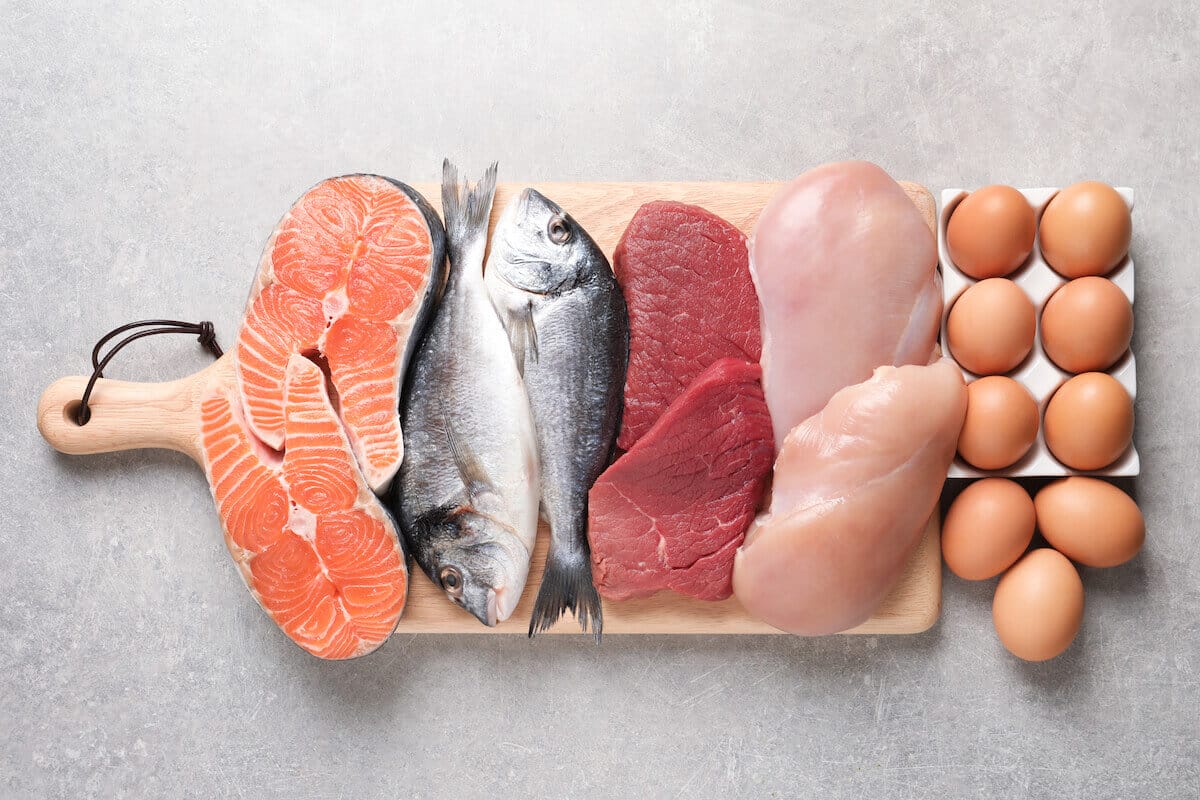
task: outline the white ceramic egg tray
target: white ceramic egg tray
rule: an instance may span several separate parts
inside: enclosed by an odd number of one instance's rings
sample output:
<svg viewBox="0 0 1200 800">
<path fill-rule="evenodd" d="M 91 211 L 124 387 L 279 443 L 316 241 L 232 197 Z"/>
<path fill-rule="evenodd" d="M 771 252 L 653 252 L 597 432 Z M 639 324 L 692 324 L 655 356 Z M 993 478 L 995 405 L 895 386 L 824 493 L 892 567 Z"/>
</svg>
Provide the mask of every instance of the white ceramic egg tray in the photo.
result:
<svg viewBox="0 0 1200 800">
<path fill-rule="evenodd" d="M 1024 457 L 1009 467 L 997 470 L 979 470 L 956 456 L 947 476 L 951 478 L 973 478 L 987 476 L 1026 477 L 1081 475 L 1121 477 L 1138 475 L 1140 468 L 1139 457 L 1132 443 L 1123 455 L 1105 469 L 1090 472 L 1072 469 L 1056 459 L 1046 444 L 1043 433 L 1044 413 L 1048 402 L 1059 386 L 1073 375 L 1054 364 L 1045 353 L 1041 340 L 1041 312 L 1048 298 L 1069 280 L 1054 271 L 1041 256 L 1039 234 L 1032 253 L 1023 265 L 1006 277 L 1014 281 L 1032 300 L 1037 312 L 1037 332 L 1033 349 L 1023 362 L 1007 374 L 1028 389 L 1039 403 L 1039 429 L 1036 441 Z M 969 193 L 962 189 L 944 189 L 941 194 L 938 221 L 938 244 L 944 300 L 941 334 L 942 352 L 948 354 L 946 324 L 950 309 L 961 293 L 978 281 L 959 270 L 950 258 L 946 241 L 947 224 L 956 206 Z M 1132 398 L 1136 399 L 1136 363 L 1131 350 L 1106 371 L 1121 383 Z M 1106 277 L 1122 290 L 1132 303 L 1134 299 L 1134 263 L 1127 254 L 1125 259 Z M 1033 208 L 1039 227 L 1043 211 L 1059 188 L 1020 189 Z M 1117 190 L 1132 210 L 1133 198 L 1131 189 L 1118 186 Z M 969 382 L 979 377 L 963 368 L 965 379 Z"/>
</svg>

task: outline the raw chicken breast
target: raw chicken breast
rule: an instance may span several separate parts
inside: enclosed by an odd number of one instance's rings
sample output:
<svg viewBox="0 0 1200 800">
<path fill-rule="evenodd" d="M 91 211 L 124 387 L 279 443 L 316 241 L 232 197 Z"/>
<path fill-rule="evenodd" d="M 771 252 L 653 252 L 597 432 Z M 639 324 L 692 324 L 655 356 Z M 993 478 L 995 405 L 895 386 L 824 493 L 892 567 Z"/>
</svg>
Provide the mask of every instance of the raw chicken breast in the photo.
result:
<svg viewBox="0 0 1200 800">
<path fill-rule="evenodd" d="M 822 165 L 794 179 L 775 195 L 760 215 L 751 243 L 751 273 L 760 298 L 763 339 L 763 382 L 778 449 L 791 429 L 821 409 L 839 389 L 866 380 L 877 366 L 927 363 L 936 337 L 942 308 L 935 241 L 930 228 L 906 192 L 878 166 L 863 161 Z"/>
<path fill-rule="evenodd" d="M 953 363 L 944 360 L 929 366 L 880 367 L 867 382 L 840 390 L 819 413 L 791 430 L 776 461 L 770 509 L 755 521 L 734 561 L 734 594 L 749 613 L 782 630 L 803 635 L 823 635 L 845 630 L 867 620 L 900 576 L 938 500 L 966 410 L 966 394 L 961 373 Z"/>
</svg>

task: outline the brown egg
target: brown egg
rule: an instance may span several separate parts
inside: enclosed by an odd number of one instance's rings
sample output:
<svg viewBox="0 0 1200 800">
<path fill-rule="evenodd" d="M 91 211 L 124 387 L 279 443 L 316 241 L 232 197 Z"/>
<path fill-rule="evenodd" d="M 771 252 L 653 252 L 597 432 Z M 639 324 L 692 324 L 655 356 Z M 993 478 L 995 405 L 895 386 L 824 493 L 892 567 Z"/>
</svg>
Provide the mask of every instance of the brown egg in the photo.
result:
<svg viewBox="0 0 1200 800">
<path fill-rule="evenodd" d="M 947 226 L 947 245 L 951 259 L 962 272 L 977 279 L 1006 276 L 1022 265 L 1033 249 L 1036 225 L 1034 210 L 1019 191 L 1009 186 L 993 185 L 976 190 L 962 199 L 952 213 Z"/>
<path fill-rule="evenodd" d="M 1144 517 L 1132 498 L 1116 486 L 1100 479 L 1085 477 L 1069 477 L 1051 483 L 1038 492 L 1035 503 L 1038 526 L 1046 540 L 1056 549 L 1072 560 L 1090 567 L 1113 567 L 1127 562 L 1139 552 L 1145 537 Z"/>
<path fill-rule="evenodd" d="M 1047 302 L 1042 313 L 1041 340 L 1048 357 L 1061 368 L 1076 373 L 1104 370 L 1111 366 L 1128 350 L 1133 331 L 1134 318 L 1131 304 L 1122 291 L 1108 279 L 1088 276 L 1070 281 L 1055 292 Z"/>
<path fill-rule="evenodd" d="M 971 484 L 957 496 L 947 512 L 942 526 L 942 551 L 947 567 L 959 577 L 970 580 L 982 580 L 996 576 L 1012 565 L 1027 549 L 1035 531 L 1035 512 L 1033 500 L 1020 485 L 1011 480 L 999 478 L 984 478 Z"/>
<path fill-rule="evenodd" d="M 1084 608 L 1084 595 L 1082 583 L 1075 568 L 1065 556 L 1049 548 L 1032 550 L 1002 576 L 997 586 L 993 602 L 993 622 L 1001 642 L 1014 656 L 1029 661 L 1044 661 L 1058 656 L 1070 646 L 1079 630 Z"/>
<path fill-rule="evenodd" d="M 1046 408 L 1044 424 L 1046 444 L 1057 459 L 1069 467 L 1080 470 L 1100 470 L 1116 461 L 1130 446 L 1134 425 L 1133 399 L 1116 379 L 1106 373 L 1090 372 L 1072 377 L 1055 392 Z"/>
<path fill-rule="evenodd" d="M 958 452 L 965 461 L 980 469 L 1000 469 L 1012 465 L 1028 452 L 1036 437 L 1039 424 L 1037 402 L 1027 390 L 1011 378 L 999 376 L 988 376 L 968 384 L 968 404 L 965 421 L 958 442 Z"/>
<path fill-rule="evenodd" d="M 1127 253 L 1131 239 L 1132 228 L 1130 211 L 1123 198 L 1112 187 L 1100 182 L 1090 181 L 1075 184 L 1060 191 L 1050 201 L 1043 213 L 1040 224 L 1040 245 L 1043 257 L 1053 269 L 1068 278 L 1105 275 L 1118 265 Z"/>
<path fill-rule="evenodd" d="M 1036 315 L 1033 303 L 1023 290 L 1010 280 L 998 278 L 984 280 L 970 287 L 954 302 L 947 319 L 947 344 L 953 358 L 966 369 L 978 375 L 992 375 L 1008 372 L 1021 363 L 1032 348 L 1036 332 Z"/>
</svg>

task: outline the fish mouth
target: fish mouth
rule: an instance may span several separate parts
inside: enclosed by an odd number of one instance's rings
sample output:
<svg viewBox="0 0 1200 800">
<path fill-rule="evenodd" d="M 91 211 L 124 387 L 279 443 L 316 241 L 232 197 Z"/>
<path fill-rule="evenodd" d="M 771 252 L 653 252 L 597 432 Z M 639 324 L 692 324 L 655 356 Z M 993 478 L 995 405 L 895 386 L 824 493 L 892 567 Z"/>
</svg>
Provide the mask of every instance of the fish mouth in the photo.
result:
<svg viewBox="0 0 1200 800">
<path fill-rule="evenodd" d="M 493 627 L 498 623 L 497 614 L 497 592 L 493 589 L 488 590 L 486 609 L 486 619 L 482 621 L 489 627 Z"/>
<path fill-rule="evenodd" d="M 512 225 L 516 225 L 523 218 L 528 202 L 528 189 L 524 189 L 509 200 L 502 211 L 500 219 L 496 227 L 497 231 L 501 229 L 501 224 Z"/>
<path fill-rule="evenodd" d="M 533 189 L 527 187 L 520 191 L 509 203 L 505 209 L 501 219 L 506 218 L 509 223 L 514 226 L 519 226 L 528 214 L 533 198 L 540 195 Z"/>
<path fill-rule="evenodd" d="M 561 207 L 556 203 L 537 190 L 531 187 L 525 187 L 517 197 L 516 202 L 517 209 L 523 213 L 529 209 L 531 205 L 535 203 L 550 213 L 559 214 L 564 213 Z"/>
<path fill-rule="evenodd" d="M 485 609 L 467 608 L 480 622 L 489 627 L 493 627 L 509 618 L 515 609 L 514 597 L 518 597 L 506 587 L 488 588 Z"/>
<path fill-rule="evenodd" d="M 512 615 L 519 599 L 518 595 L 505 586 L 489 589 L 488 596 L 488 615 L 492 625 L 505 621 Z"/>
</svg>

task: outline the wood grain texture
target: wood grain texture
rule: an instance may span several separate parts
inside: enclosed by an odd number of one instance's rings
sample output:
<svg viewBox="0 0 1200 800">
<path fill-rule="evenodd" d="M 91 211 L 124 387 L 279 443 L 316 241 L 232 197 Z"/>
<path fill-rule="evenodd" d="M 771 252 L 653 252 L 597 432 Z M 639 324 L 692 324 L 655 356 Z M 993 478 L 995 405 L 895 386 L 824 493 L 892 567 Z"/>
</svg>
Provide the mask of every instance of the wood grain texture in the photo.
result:
<svg viewBox="0 0 1200 800">
<path fill-rule="evenodd" d="M 93 394 L 91 422 L 81 428 L 71 418 L 87 379 L 83 377 L 64 378 L 48 387 L 38 403 L 38 427 L 46 441 L 62 452 L 79 455 L 151 447 L 177 450 L 202 463 L 199 441 L 199 398 L 210 380 L 233 380 L 232 356 L 226 355 L 204 370 L 174 382 L 146 384 L 99 380 Z M 711 182 L 707 183 L 505 183 L 498 185 L 492 219 L 493 226 L 507 201 L 526 186 L 533 186 L 565 209 L 583 225 L 609 257 L 639 205 L 652 200 L 676 200 L 703 206 L 750 234 L 764 204 L 781 185 L 769 182 Z M 763 634 L 781 632 L 748 616 L 734 598 L 714 604 L 662 591 L 649 599 L 604 603 L 604 629 L 606 634 Z M 940 615 L 941 571 L 938 516 L 935 512 L 901 579 L 869 621 L 845 633 L 870 634 L 911 634 L 929 629 Z M 512 618 L 490 630 L 446 599 L 415 565 L 408 603 L 397 633 L 525 633 L 545 561 L 549 535 L 541 527 L 526 588 Z M 920 185 L 901 182 L 933 231 L 935 224 L 935 205 L 932 195 Z M 416 184 L 416 188 L 440 211 L 440 185 Z M 574 621 L 565 617 L 550 633 L 579 633 Z"/>
<path fill-rule="evenodd" d="M 751 618 L 734 598 L 719 602 L 702 601 L 665 591 L 648 598 L 618 602 L 604 601 L 604 634 L 784 634 L 776 628 Z M 925 631 L 935 623 L 940 613 L 941 571 L 938 516 L 935 511 L 918 546 L 896 586 L 868 621 L 844 634 L 911 634 Z M 512 618 L 490 629 L 450 603 L 418 568 L 414 568 L 408 604 L 397 631 L 403 633 L 427 633 L 526 634 L 548 547 L 548 531 L 543 524 L 540 529 L 528 582 Z M 580 634 L 578 624 L 566 616 L 548 634 Z"/>
<path fill-rule="evenodd" d="M 190 376 L 173 381 L 158 383 L 141 383 L 104 379 L 97 381 L 89 403 L 91 417 L 85 426 L 75 423 L 75 413 L 88 379 L 82 375 L 59 379 L 44 391 L 38 403 L 37 419 L 39 431 L 45 440 L 62 453 L 84 455 L 147 448 L 160 448 L 180 451 L 199 463 L 203 464 L 200 437 L 200 400 L 203 390 L 212 381 L 235 381 L 232 355 L 227 353 L 208 367 Z"/>
</svg>

